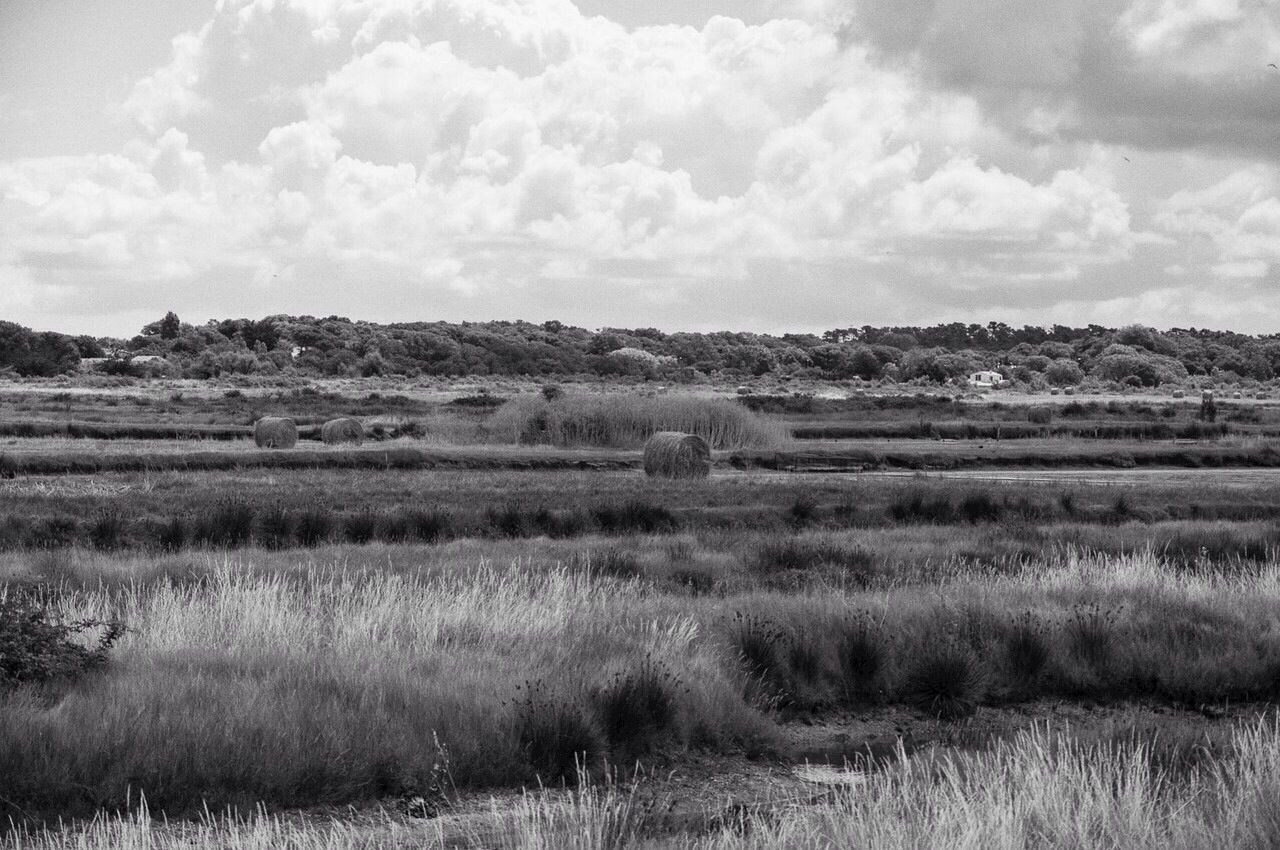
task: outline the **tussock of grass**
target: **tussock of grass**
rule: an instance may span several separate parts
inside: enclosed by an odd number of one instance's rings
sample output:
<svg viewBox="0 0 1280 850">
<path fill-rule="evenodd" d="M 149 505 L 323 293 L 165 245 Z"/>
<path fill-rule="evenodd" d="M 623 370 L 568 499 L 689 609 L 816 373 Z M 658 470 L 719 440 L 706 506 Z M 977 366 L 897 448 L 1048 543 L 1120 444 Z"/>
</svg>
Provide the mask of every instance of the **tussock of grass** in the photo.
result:
<svg viewBox="0 0 1280 850">
<path fill-rule="evenodd" d="M 647 398 L 630 395 L 567 395 L 551 400 L 539 395 L 518 398 L 509 402 L 496 412 L 488 424 L 494 441 L 507 443 L 637 448 L 658 431 L 678 431 L 700 435 L 713 449 L 767 448 L 779 445 L 787 439 L 784 427 L 726 399 L 679 396 Z"/>
</svg>

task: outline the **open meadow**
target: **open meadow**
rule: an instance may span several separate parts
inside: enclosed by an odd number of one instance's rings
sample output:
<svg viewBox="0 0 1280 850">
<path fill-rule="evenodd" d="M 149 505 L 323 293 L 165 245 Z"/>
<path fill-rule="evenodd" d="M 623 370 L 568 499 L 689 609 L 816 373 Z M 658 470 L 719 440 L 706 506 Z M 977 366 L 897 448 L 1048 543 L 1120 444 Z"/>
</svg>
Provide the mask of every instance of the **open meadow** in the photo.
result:
<svg viewBox="0 0 1280 850">
<path fill-rule="evenodd" d="M 113 392 L 0 392 L 0 679 L 0 848 L 212 847 L 1271 847 L 1280 841 L 1280 733 L 1273 704 L 1280 687 L 1280 477 L 1269 407 L 1211 429 L 1188 403 L 1166 414 L 1144 401 L 1068 412 L 1062 397 L 1034 405 L 902 396 L 831 401 L 629 391 L 411 394 L 341 388 L 201 392 L 143 383 Z M 662 429 L 700 434 L 712 448 L 708 477 L 647 477 L 641 447 Z M 300 440 L 292 449 L 256 448 L 251 424 L 265 414 L 295 416 Z M 343 414 L 361 421 L 363 444 L 326 445 L 318 425 Z"/>
</svg>

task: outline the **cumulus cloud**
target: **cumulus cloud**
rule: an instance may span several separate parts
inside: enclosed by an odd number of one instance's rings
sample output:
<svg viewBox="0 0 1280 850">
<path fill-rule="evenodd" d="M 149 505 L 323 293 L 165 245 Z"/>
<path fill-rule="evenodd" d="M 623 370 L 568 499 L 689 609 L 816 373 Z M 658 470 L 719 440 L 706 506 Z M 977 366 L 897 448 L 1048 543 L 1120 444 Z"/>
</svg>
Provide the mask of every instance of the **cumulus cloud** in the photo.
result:
<svg viewBox="0 0 1280 850">
<path fill-rule="evenodd" d="M 928 320 L 961 310 L 1043 309 L 1063 301 L 1062 284 L 1102 301 L 1189 312 L 1191 302 L 1148 293 L 1183 290 L 1198 272 L 1250 286 L 1274 273 L 1280 213 L 1271 166 L 1237 165 L 1230 179 L 1154 197 L 1108 143 L 1137 156 L 1142 145 L 1181 146 L 1217 163 L 1228 149 L 1258 157 L 1273 154 L 1275 97 L 1263 98 L 1265 77 L 1240 70 L 1275 46 L 1274 14 L 1228 0 L 1089 0 L 1015 7 L 1006 0 L 860 0 L 759 0 L 723 15 L 708 1 L 675 23 L 611 19 L 562 0 L 220 0 L 212 21 L 173 40 L 171 60 L 135 84 L 119 112 L 133 122 L 139 137 L 119 153 L 0 162 L 0 264 L 29 311 L 48 315 L 96 296 L 103 311 L 122 311 L 130 298 L 158 297 L 221 311 L 350 312 L 369 317 L 518 314 L 555 308 L 586 324 L 685 322 L 700 297 L 734 305 L 726 324 L 822 326 L 839 311 L 878 310 L 882 321 Z M 1215 45 L 1232 47 L 1236 71 L 1209 60 Z"/>
</svg>

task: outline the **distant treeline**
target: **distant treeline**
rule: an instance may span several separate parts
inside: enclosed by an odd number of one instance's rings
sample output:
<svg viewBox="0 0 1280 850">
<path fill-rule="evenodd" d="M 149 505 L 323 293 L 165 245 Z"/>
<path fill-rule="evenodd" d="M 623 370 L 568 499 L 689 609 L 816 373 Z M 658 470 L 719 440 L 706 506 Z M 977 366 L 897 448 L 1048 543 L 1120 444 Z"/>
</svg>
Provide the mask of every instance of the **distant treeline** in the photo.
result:
<svg viewBox="0 0 1280 850">
<path fill-rule="evenodd" d="M 1113 330 L 1096 324 L 1081 328 L 952 323 L 926 327 L 848 327 L 816 334 L 668 333 L 652 328 L 587 330 L 553 321 L 536 324 L 522 321 L 377 323 L 351 321 L 347 318 L 274 315 L 260 320 L 228 319 L 193 326 L 171 312 L 129 340 L 35 332 L 12 323 L 0 322 L 0 368 L 24 376 L 53 375 L 80 369 L 82 359 L 93 358 L 96 371 L 133 376 L 152 374 L 207 378 L 232 374 L 328 376 L 522 376 L 545 378 L 628 376 L 670 382 L 716 379 L 740 380 L 764 376 L 843 380 L 855 378 L 942 384 L 961 381 L 971 372 L 992 368 L 1014 383 L 1032 387 L 1067 386 L 1091 382 L 1151 387 L 1195 377 L 1224 382 L 1268 381 L 1280 374 L 1280 335 L 1253 336 L 1229 332 L 1191 329 L 1157 330 L 1137 324 Z"/>
</svg>

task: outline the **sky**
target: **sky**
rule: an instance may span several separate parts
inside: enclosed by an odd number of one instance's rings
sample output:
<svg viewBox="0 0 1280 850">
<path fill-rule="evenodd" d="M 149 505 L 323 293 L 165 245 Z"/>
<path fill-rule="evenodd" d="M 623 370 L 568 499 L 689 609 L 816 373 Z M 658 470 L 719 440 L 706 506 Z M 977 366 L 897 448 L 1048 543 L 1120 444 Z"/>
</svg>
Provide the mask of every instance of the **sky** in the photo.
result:
<svg viewBox="0 0 1280 850">
<path fill-rule="evenodd" d="M 172 309 L 187 321 L 284 313 L 386 321 L 554 319 L 577 325 L 778 332 L 943 321 L 1203 327 L 1280 333 L 1280 1 L 1267 0 L 523 0 L 3 0 L 0 4 L 0 318 L 63 332 L 127 336 Z"/>
</svg>

